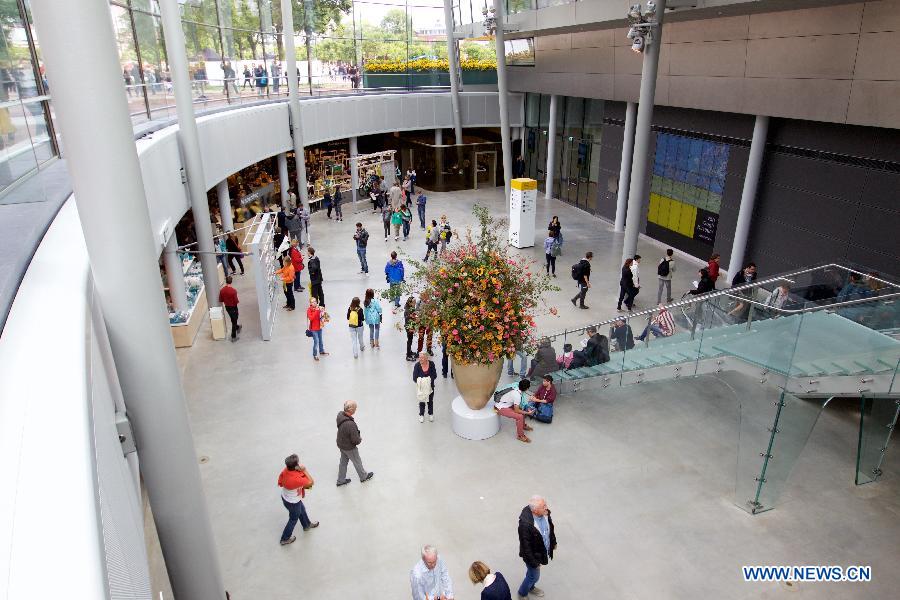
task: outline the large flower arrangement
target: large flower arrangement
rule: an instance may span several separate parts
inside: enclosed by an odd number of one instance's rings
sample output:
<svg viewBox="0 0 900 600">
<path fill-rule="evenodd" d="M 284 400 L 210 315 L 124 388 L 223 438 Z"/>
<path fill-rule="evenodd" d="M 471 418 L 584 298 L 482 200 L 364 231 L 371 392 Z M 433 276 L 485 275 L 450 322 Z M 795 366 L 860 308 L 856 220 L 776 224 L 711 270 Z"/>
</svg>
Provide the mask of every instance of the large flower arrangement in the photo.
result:
<svg viewBox="0 0 900 600">
<path fill-rule="evenodd" d="M 535 346 L 533 332 L 535 311 L 541 302 L 543 291 L 556 289 L 545 274 L 531 269 L 531 261 L 511 255 L 506 237 L 505 221 L 492 219 L 486 208 L 477 206 L 472 210 L 480 225 L 477 240 L 469 230 L 463 240 L 451 245 L 440 259 L 429 263 L 410 261 L 417 269 L 403 292 L 419 295 L 420 303 L 414 315 L 414 326 L 439 331 L 447 346 L 447 352 L 456 362 L 466 364 L 490 364 L 503 357 L 510 357 L 518 350 L 533 351 Z"/>
<path fill-rule="evenodd" d="M 410 61 L 382 60 L 369 60 L 365 62 L 365 71 L 372 73 L 378 73 L 435 72 L 447 72 L 449 68 L 448 59 L 429 59 L 423 58 Z M 460 68 L 465 71 L 490 71 L 496 69 L 496 60 L 470 59 L 461 59 Z"/>
</svg>

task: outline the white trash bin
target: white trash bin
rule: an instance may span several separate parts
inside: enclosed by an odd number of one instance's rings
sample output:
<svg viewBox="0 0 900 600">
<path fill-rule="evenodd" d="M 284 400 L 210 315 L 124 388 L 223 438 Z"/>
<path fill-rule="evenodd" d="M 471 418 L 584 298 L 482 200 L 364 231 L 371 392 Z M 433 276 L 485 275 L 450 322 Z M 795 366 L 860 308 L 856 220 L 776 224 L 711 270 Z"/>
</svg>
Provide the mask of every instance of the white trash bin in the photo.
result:
<svg viewBox="0 0 900 600">
<path fill-rule="evenodd" d="M 214 307 L 209 309 L 209 313 L 211 326 L 212 334 L 214 340 L 223 340 L 226 336 L 226 329 L 224 313 L 224 309 L 221 307 Z"/>
</svg>

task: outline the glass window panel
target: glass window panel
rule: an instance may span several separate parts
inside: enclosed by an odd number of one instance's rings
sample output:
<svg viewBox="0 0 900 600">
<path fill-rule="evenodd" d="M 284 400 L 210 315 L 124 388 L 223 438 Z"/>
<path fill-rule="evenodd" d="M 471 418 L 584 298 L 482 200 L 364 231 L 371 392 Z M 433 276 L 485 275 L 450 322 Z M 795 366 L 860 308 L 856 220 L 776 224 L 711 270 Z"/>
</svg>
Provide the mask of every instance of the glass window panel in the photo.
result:
<svg viewBox="0 0 900 600">
<path fill-rule="evenodd" d="M 507 65 L 522 66 L 535 66 L 534 38 L 521 38 L 519 39 L 505 40 L 505 57 Z"/>
<path fill-rule="evenodd" d="M 531 9 L 531 4 L 532 0 L 506 0 L 506 8 L 507 14 L 514 14 L 525 11 Z"/>
<path fill-rule="evenodd" d="M 217 25 L 218 21 L 216 5 L 216 0 L 181 0 L 182 20 L 212 25 Z M 138 4 L 140 1 L 133 3 L 133 7 L 138 8 L 135 4 Z M 147 5 L 147 0 L 143 0 L 143 4 Z M 226 3 L 227 0 L 220 0 Z"/>
</svg>

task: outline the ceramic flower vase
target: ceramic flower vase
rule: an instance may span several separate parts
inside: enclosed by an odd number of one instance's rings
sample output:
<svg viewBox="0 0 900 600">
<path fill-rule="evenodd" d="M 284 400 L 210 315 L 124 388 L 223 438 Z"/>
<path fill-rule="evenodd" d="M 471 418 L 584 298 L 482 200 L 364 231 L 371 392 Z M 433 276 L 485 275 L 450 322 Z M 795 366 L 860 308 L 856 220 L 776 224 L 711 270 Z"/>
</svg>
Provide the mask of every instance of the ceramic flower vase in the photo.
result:
<svg viewBox="0 0 900 600">
<path fill-rule="evenodd" d="M 490 364 L 465 364 L 454 361 L 452 367 L 456 385 L 467 406 L 473 410 L 479 410 L 485 407 L 492 398 L 501 376 L 504 360 L 500 359 Z"/>
</svg>

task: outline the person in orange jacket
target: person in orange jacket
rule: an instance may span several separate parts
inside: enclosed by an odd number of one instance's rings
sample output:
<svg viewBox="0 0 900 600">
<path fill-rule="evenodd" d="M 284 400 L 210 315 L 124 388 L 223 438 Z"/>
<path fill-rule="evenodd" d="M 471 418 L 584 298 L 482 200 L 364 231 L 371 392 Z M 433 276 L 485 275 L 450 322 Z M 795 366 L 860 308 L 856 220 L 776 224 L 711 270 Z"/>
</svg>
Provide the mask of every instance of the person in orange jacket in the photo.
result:
<svg viewBox="0 0 900 600">
<path fill-rule="evenodd" d="M 282 307 L 292 312 L 295 308 L 295 303 L 293 291 L 293 286 L 295 279 L 295 270 L 290 260 L 283 260 L 284 264 L 281 269 L 276 270 L 275 273 L 281 276 L 284 291 L 286 298 L 286 305 Z"/>
</svg>

